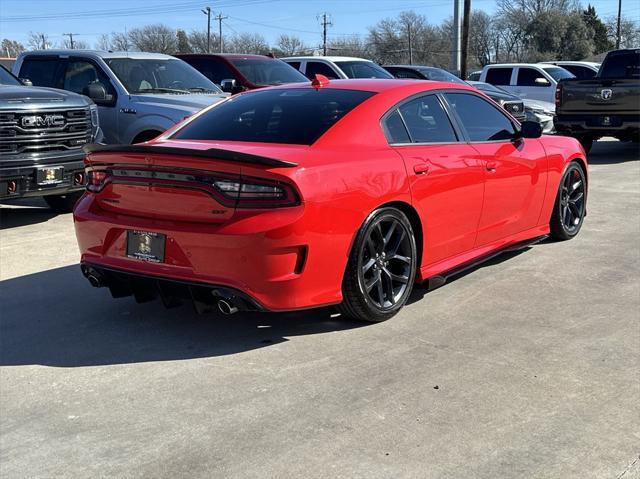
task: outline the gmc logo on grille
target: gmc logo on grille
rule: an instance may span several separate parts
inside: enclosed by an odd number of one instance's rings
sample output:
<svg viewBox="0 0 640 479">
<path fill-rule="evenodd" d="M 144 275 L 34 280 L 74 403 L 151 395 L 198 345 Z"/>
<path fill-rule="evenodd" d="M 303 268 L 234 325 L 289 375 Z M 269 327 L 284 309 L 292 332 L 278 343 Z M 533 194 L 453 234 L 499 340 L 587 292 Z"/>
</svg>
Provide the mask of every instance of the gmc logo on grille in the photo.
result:
<svg viewBox="0 0 640 479">
<path fill-rule="evenodd" d="M 29 116 L 22 117 L 21 122 L 22 127 L 59 127 L 65 125 L 65 119 L 63 115 L 35 115 Z"/>
</svg>

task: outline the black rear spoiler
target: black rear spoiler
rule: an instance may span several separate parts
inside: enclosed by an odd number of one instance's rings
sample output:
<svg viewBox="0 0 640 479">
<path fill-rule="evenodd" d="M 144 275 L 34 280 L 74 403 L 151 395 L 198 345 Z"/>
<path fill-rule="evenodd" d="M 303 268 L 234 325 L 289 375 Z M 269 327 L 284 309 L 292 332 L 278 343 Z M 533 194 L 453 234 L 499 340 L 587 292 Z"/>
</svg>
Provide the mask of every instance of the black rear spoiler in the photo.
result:
<svg viewBox="0 0 640 479">
<path fill-rule="evenodd" d="M 88 154 L 101 152 L 110 153 L 137 153 L 159 155 L 176 155 L 224 160 L 252 164 L 258 164 L 275 167 L 293 167 L 298 166 L 296 163 L 253 154 L 217 148 L 212 148 L 205 150 L 201 150 L 176 147 L 170 147 L 146 145 L 116 145 L 88 144 L 83 147 L 83 151 Z"/>
</svg>

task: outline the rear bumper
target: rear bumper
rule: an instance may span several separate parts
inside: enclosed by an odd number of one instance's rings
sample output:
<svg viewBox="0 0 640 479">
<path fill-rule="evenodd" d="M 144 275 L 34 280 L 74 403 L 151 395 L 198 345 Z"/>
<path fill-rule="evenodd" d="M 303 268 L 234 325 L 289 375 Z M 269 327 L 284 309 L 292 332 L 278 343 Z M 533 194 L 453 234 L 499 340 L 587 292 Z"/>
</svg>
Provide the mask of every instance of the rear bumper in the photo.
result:
<svg viewBox="0 0 640 479">
<path fill-rule="evenodd" d="M 554 122 L 557 132 L 560 134 L 572 136 L 583 136 L 587 135 L 596 136 L 610 136 L 628 138 L 637 137 L 640 133 L 640 116 L 636 115 L 596 114 L 590 114 L 588 115 L 560 115 L 555 117 Z M 609 124 L 604 123 L 605 116 L 608 120 Z"/>
<path fill-rule="evenodd" d="M 228 288 L 249 299 L 259 310 L 284 311 L 303 309 L 339 303 L 342 299 L 341 285 L 353 231 L 331 231 L 318 225 L 311 208 L 303 206 L 260 211 L 236 212 L 232 220 L 219 224 L 158 220 L 124 215 L 105 211 L 98 207 L 92 195 L 86 195 L 77 203 L 74 213 L 75 226 L 82 262 L 99 269 L 190 284 L 196 283 L 210 289 L 218 287 Z M 160 233 L 166 236 L 164 262 L 156 263 L 126 257 L 127 230 L 139 230 Z"/>
<path fill-rule="evenodd" d="M 50 157 L 43 161 L 35 158 L 32 162 L 26 161 L 16 162 L 0 160 L 0 200 L 9 200 L 24 197 L 31 197 L 53 195 L 63 195 L 70 192 L 83 190 L 85 186 L 84 179 L 84 154 L 80 152 L 72 155 L 64 155 L 57 157 Z M 44 167 L 64 167 L 62 182 L 49 185 L 39 185 L 37 181 L 37 170 Z"/>
</svg>

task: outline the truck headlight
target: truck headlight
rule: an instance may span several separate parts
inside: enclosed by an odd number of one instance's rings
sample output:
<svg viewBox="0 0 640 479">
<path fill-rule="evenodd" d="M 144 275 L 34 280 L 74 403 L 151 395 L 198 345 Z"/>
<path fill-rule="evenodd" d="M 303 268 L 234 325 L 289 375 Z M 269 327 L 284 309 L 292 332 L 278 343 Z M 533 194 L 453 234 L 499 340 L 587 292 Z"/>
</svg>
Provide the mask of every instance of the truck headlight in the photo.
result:
<svg viewBox="0 0 640 479">
<path fill-rule="evenodd" d="M 97 105 L 91 103 L 90 107 L 90 111 L 92 130 L 92 140 L 95 140 L 96 137 L 99 129 L 99 120 L 98 109 Z"/>
</svg>

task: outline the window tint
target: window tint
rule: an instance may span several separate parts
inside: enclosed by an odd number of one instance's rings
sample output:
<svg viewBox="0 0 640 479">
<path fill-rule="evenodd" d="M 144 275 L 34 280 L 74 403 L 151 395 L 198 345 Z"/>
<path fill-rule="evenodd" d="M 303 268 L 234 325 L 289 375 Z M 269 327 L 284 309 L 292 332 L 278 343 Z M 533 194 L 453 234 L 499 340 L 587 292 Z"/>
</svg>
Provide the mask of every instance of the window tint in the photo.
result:
<svg viewBox="0 0 640 479">
<path fill-rule="evenodd" d="M 418 73 L 409 69 L 397 68 L 390 68 L 386 69 L 396 78 L 403 79 L 424 79 L 424 77 Z"/>
<path fill-rule="evenodd" d="M 378 78 L 389 79 L 394 77 L 391 74 L 375 63 L 368 61 L 340 61 L 335 63 L 345 74 L 349 78 Z"/>
<path fill-rule="evenodd" d="M 307 88 L 288 88 L 290 89 L 260 90 L 234 97 L 216 106 L 199 116 L 176 132 L 172 138 L 183 139 L 257 142 L 311 145 L 332 126 L 351 110 L 374 94 L 373 92 L 325 88 L 318 90 Z"/>
<path fill-rule="evenodd" d="M 411 141 L 398 110 L 394 110 L 386 119 L 384 123 L 387 139 L 389 143 L 410 143 Z"/>
<path fill-rule="evenodd" d="M 517 81 L 517 86 L 536 87 L 547 87 L 551 84 L 544 76 L 542 73 L 535 69 L 529 68 L 520 67 L 518 70 Z M 536 83 L 536 79 L 540 78 L 546 80 L 546 83 Z"/>
<path fill-rule="evenodd" d="M 456 142 L 457 138 L 447 115 L 437 97 L 433 95 L 427 95 L 408 102 L 400 106 L 399 110 L 410 134 L 413 143 Z"/>
<path fill-rule="evenodd" d="M 294 83 L 307 82 L 307 78 L 298 71 L 280 60 L 274 59 L 230 59 L 231 63 L 251 82 L 258 85 L 277 85 L 285 83 Z"/>
<path fill-rule="evenodd" d="M 330 79 L 336 79 L 339 77 L 330 66 L 324 63 L 312 61 L 306 63 L 306 70 L 305 74 L 308 79 L 314 79 L 316 74 L 320 74 L 325 76 Z"/>
<path fill-rule="evenodd" d="M 427 67 L 423 68 L 420 68 L 420 70 L 429 80 L 450 82 L 454 83 L 463 84 L 467 84 L 464 81 L 447 71 L 439 68 L 431 67 Z"/>
<path fill-rule="evenodd" d="M 92 63 L 81 60 L 70 60 L 67 66 L 64 79 L 64 89 L 70 91 L 80 94 L 88 94 L 88 88 L 90 84 L 101 84 L 108 93 L 113 93 L 110 82 L 106 76 L 100 69 L 95 67 Z"/>
<path fill-rule="evenodd" d="M 490 68 L 487 72 L 485 81 L 492 84 L 497 85 L 509 85 L 510 83 L 512 72 L 512 68 Z"/>
<path fill-rule="evenodd" d="M 596 71 L 586 67 L 577 65 L 567 65 L 562 67 L 566 69 L 566 70 L 573 74 L 578 79 L 592 79 L 596 75 Z"/>
<path fill-rule="evenodd" d="M 51 87 L 60 87 L 56 84 L 55 77 L 59 61 L 58 59 L 38 60 L 40 59 L 26 58 L 22 64 L 19 77 L 31 80 L 34 86 Z"/>
<path fill-rule="evenodd" d="M 640 49 L 636 50 L 621 51 L 616 53 L 611 53 L 606 56 L 603 64 L 600 69 L 599 74 L 601 78 L 640 78 Z"/>
<path fill-rule="evenodd" d="M 297 70 L 301 69 L 300 68 L 301 62 L 297 61 L 289 61 L 285 62 L 287 63 L 291 66 Z"/>
<path fill-rule="evenodd" d="M 7 70 L 2 66 L 0 66 L 0 85 L 21 85 L 17 78 L 16 78 Z"/>
<path fill-rule="evenodd" d="M 514 137 L 515 131 L 514 126 L 508 118 L 496 107 L 481 97 L 469 94 L 459 93 L 447 93 L 445 96 L 459 118 L 471 141 L 486 141 L 509 140 Z"/>
<path fill-rule="evenodd" d="M 570 78 L 574 78 L 573 74 L 561 67 L 552 66 L 550 67 L 543 67 L 543 70 L 556 81 L 563 79 Z"/>
<path fill-rule="evenodd" d="M 236 76 L 227 65 L 226 63 L 220 60 L 208 58 L 189 58 L 184 60 L 191 65 L 210 80 L 218 85 L 221 85 L 222 80 L 231 79 L 237 79 Z"/>
</svg>

